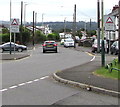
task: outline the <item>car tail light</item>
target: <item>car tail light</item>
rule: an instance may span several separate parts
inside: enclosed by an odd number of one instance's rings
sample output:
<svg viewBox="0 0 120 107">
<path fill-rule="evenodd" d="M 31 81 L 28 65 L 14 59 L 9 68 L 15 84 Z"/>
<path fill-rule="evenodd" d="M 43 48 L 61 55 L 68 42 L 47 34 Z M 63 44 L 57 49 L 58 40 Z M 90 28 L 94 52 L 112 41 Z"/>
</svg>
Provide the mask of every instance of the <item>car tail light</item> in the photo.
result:
<svg viewBox="0 0 120 107">
<path fill-rule="evenodd" d="M 44 44 L 41 46 L 46 46 L 46 44 Z"/>
<path fill-rule="evenodd" d="M 54 44 L 54 46 L 57 46 L 57 44 Z"/>
</svg>

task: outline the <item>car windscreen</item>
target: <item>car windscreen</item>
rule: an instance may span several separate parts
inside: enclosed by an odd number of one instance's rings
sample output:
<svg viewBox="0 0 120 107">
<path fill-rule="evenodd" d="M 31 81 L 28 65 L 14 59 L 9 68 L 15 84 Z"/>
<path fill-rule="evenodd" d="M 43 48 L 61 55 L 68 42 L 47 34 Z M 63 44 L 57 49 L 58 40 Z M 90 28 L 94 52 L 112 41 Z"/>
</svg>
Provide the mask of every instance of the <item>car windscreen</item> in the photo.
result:
<svg viewBox="0 0 120 107">
<path fill-rule="evenodd" d="M 71 40 L 70 41 L 69 39 L 64 41 L 68 42 L 73 42 L 73 40 Z"/>
</svg>

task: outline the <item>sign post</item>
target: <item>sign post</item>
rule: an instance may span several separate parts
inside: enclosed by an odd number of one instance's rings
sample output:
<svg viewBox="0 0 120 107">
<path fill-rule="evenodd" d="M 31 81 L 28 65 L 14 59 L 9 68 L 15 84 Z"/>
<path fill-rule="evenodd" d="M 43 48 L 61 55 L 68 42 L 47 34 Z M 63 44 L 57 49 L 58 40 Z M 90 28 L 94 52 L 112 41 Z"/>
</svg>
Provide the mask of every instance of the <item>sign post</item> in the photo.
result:
<svg viewBox="0 0 120 107">
<path fill-rule="evenodd" d="M 14 55 L 15 53 L 15 33 L 19 33 L 19 19 L 13 18 L 15 19 L 11 19 L 11 20 L 10 24 L 11 23 L 10 27 L 10 31 L 14 33 Z M 10 44 L 10 52 L 11 50 L 11 42 Z"/>
<path fill-rule="evenodd" d="M 107 15 L 105 15 L 104 18 L 105 31 L 108 31 L 109 33 L 109 53 L 110 51 L 110 43 L 111 37 L 110 33 L 111 31 L 115 31 L 116 27 L 115 26 L 115 16 Z"/>
</svg>

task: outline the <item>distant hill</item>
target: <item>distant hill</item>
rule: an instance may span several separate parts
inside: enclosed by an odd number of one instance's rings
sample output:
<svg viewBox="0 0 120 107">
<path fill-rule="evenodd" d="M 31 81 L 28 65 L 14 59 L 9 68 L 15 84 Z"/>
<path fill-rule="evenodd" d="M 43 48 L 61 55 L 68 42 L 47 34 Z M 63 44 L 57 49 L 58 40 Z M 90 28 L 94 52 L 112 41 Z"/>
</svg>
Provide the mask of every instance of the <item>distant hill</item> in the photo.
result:
<svg viewBox="0 0 120 107">
<path fill-rule="evenodd" d="M 44 25 L 49 25 L 50 28 L 52 28 L 52 30 L 58 31 L 62 29 L 64 29 L 64 22 L 44 22 Z M 77 30 L 80 30 L 81 28 L 85 28 L 85 22 L 83 21 L 79 21 L 81 22 L 76 22 Z M 73 22 L 66 22 L 66 28 L 69 29 L 73 29 Z M 97 28 L 97 23 L 95 22 L 91 22 L 91 30 L 96 30 Z M 89 30 L 90 30 L 90 22 L 86 22 L 86 29 Z M 42 23 L 37 23 L 38 26 L 42 25 Z"/>
<path fill-rule="evenodd" d="M 44 25 L 49 25 L 49 26 L 52 30 L 59 31 L 62 29 L 64 29 L 64 22 L 44 22 Z M 85 29 L 85 22 L 83 21 L 78 21 L 80 22 L 76 22 L 77 30 L 79 30 L 83 28 Z M 66 25 L 66 29 L 73 29 L 73 22 L 68 22 L 67 20 Z M 96 30 L 97 28 L 97 23 L 95 22 L 91 22 L 91 30 Z M 0 21 L 0 25 L 2 23 L 5 27 L 9 27 L 9 21 Z M 90 30 L 90 22 L 86 22 L 86 29 L 89 30 Z M 36 22 L 38 23 L 35 25 L 40 26 L 42 25 L 42 22 Z M 32 25 L 32 22 L 27 22 L 27 25 Z"/>
</svg>

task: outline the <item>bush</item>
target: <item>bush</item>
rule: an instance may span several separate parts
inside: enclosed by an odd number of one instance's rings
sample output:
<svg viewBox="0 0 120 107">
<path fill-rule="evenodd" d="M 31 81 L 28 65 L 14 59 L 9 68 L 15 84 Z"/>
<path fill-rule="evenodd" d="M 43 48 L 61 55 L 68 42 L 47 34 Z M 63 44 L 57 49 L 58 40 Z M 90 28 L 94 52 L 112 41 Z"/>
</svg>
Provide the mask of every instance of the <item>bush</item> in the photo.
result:
<svg viewBox="0 0 120 107">
<path fill-rule="evenodd" d="M 52 34 L 48 34 L 47 39 L 50 40 L 59 40 L 60 38 L 58 33 L 50 33 Z"/>
<path fill-rule="evenodd" d="M 35 43 L 37 43 L 45 41 L 47 39 L 46 36 L 47 35 L 45 35 L 39 31 L 37 31 L 35 32 L 35 36 L 34 40 L 35 38 Z"/>
<path fill-rule="evenodd" d="M 7 33 L 3 34 L 0 34 L 0 36 L 2 43 L 9 42 L 10 41 L 9 34 Z"/>
</svg>

